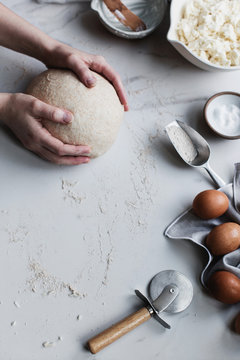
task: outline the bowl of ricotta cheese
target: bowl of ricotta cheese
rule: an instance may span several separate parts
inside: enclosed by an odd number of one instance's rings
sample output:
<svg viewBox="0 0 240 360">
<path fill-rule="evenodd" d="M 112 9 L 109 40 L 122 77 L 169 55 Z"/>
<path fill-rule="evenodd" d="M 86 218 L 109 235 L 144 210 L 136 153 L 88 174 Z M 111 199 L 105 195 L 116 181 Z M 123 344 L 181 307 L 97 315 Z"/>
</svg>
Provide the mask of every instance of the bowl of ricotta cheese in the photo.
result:
<svg viewBox="0 0 240 360">
<path fill-rule="evenodd" d="M 179 53 L 192 63 L 202 69 L 210 71 L 228 71 L 240 69 L 240 0 L 172 0 L 170 11 L 170 27 L 167 36 L 168 41 L 174 46 Z"/>
</svg>

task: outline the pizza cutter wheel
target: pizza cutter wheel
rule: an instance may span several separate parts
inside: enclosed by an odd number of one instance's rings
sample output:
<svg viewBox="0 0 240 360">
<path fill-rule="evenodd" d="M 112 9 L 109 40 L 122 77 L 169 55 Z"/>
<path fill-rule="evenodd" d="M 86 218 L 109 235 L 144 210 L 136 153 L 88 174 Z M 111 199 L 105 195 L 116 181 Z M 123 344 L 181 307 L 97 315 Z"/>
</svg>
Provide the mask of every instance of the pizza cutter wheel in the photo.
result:
<svg viewBox="0 0 240 360">
<path fill-rule="evenodd" d="M 191 282 L 184 275 L 177 271 L 173 270 L 168 270 L 157 273 L 151 281 L 149 287 L 150 299 L 143 295 L 139 290 L 135 290 L 136 295 L 144 302 L 144 307 L 97 335 L 88 341 L 88 346 L 91 352 L 95 354 L 122 336 L 148 320 L 153 316 L 163 327 L 170 329 L 170 325 L 159 316 L 161 312 L 166 311 L 169 313 L 176 313 L 184 310 L 191 302 L 193 295 L 193 290 Z"/>
<path fill-rule="evenodd" d="M 149 288 L 149 293 L 152 301 L 156 300 L 166 286 L 166 284 L 175 284 L 179 291 L 178 295 L 171 304 L 170 304 L 163 310 L 169 313 L 177 313 L 182 311 L 186 309 L 190 304 L 192 300 L 193 294 L 193 289 L 192 285 L 190 281 L 186 276 L 179 272 L 175 270 L 167 270 L 160 272 L 154 276 L 150 283 Z"/>
</svg>

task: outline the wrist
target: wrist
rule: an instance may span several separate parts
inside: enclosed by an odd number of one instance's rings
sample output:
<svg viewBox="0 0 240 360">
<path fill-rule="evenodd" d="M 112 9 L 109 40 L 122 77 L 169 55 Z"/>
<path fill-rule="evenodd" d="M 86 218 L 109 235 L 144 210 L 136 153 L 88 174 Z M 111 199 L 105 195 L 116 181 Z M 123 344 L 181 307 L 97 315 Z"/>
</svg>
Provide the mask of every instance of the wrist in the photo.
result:
<svg viewBox="0 0 240 360">
<path fill-rule="evenodd" d="M 57 41 L 53 41 L 48 47 L 46 51 L 46 57 L 45 61 L 43 61 L 46 66 L 49 67 L 66 67 L 66 61 L 68 57 L 71 53 L 72 48 L 69 46 L 63 43 Z"/>
<path fill-rule="evenodd" d="M 0 123 L 6 124 L 7 122 L 7 117 L 9 105 L 11 101 L 11 97 L 15 94 L 7 93 L 0 93 Z"/>
<path fill-rule="evenodd" d="M 54 60 L 55 54 L 55 50 L 60 44 L 59 42 L 47 36 L 48 37 L 43 43 L 38 57 L 37 58 L 47 66 L 49 66 L 49 64 L 53 63 L 55 59 Z"/>
</svg>

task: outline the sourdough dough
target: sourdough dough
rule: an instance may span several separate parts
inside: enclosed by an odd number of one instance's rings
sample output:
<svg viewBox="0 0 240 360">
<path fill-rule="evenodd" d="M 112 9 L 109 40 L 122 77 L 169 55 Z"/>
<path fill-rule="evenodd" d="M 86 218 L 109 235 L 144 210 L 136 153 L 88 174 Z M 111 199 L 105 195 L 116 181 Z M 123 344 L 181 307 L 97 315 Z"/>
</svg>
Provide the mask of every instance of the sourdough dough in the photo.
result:
<svg viewBox="0 0 240 360">
<path fill-rule="evenodd" d="M 124 109 L 121 104 L 114 88 L 107 80 L 95 72 L 94 75 L 97 80 L 96 85 L 92 88 L 87 88 L 82 84 L 74 73 L 68 70 L 49 69 L 35 77 L 28 87 L 26 92 L 31 95 L 47 103 L 72 112 L 75 117 L 71 124 L 58 124 L 48 120 L 43 120 L 44 125 L 53 136 L 68 144 L 79 145 L 89 145 L 91 148 L 91 157 L 98 157 L 107 151 L 115 141 L 120 126 L 123 118 Z"/>
</svg>

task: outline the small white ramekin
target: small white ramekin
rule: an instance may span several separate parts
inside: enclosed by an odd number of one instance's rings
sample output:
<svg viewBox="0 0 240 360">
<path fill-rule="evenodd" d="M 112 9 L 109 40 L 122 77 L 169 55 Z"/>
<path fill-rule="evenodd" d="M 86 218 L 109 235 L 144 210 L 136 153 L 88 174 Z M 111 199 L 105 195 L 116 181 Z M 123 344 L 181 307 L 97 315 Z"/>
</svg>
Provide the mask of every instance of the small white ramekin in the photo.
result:
<svg viewBox="0 0 240 360">
<path fill-rule="evenodd" d="M 225 91 L 226 92 L 221 92 L 214 95 L 209 98 L 206 103 L 204 107 L 203 112 L 204 118 L 209 127 L 218 135 L 226 139 L 234 140 L 236 139 L 240 139 L 240 131 L 230 133 L 224 129 L 220 127 L 212 117 L 212 115 L 215 109 L 219 108 L 219 106 L 224 105 L 234 104 L 238 106 L 240 109 L 240 93 Z"/>
</svg>

